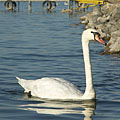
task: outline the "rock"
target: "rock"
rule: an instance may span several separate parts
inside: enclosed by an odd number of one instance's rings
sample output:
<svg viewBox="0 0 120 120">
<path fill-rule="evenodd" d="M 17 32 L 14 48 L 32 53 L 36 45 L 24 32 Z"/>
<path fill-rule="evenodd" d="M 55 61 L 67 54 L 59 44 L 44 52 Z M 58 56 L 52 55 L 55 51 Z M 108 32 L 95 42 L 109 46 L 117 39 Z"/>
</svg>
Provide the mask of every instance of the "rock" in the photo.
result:
<svg viewBox="0 0 120 120">
<path fill-rule="evenodd" d="M 103 32 L 103 30 L 99 29 L 96 30 L 100 33 L 101 37 L 105 39 L 106 35 L 107 37 L 106 33 Z"/>
<path fill-rule="evenodd" d="M 120 1 L 119 0 L 104 0 L 105 2 L 114 3 L 112 4 L 119 3 Z"/>
<path fill-rule="evenodd" d="M 120 19 L 120 4 L 118 7 L 118 4 L 114 10 L 113 10 L 111 14 L 113 15 L 111 17 L 115 19 L 113 20 L 117 20 Z"/>
<path fill-rule="evenodd" d="M 107 18 L 104 14 L 104 16 L 100 17 L 97 18 L 97 22 L 103 23 L 108 22 L 109 22 L 110 18 L 110 16 L 107 16 Z"/>
<path fill-rule="evenodd" d="M 95 7 L 93 10 L 92 15 L 97 16 L 102 16 L 104 14 L 101 12 L 101 8 Z"/>
<path fill-rule="evenodd" d="M 86 20 L 79 22 L 82 24 L 83 24 L 87 25 L 89 21 L 86 19 Z"/>
<path fill-rule="evenodd" d="M 108 3 L 106 4 L 105 5 L 101 7 L 101 10 L 102 14 L 106 15 L 110 13 L 115 9 L 115 5 L 113 4 Z"/>
<path fill-rule="evenodd" d="M 120 32 L 120 4 L 115 4 L 107 3 L 106 5 L 102 6 L 100 7 L 102 8 L 95 7 L 97 8 L 94 8 L 93 12 L 88 13 L 86 16 L 81 17 L 81 23 L 86 25 L 85 29 L 86 28 L 93 28 L 97 29 L 97 30 L 105 40 L 109 40 L 108 44 L 105 48 L 104 50 L 104 54 L 106 54 L 119 53 L 120 51 L 120 34 L 119 36 Z"/>
<path fill-rule="evenodd" d="M 83 16 L 79 18 L 81 19 L 80 20 L 84 21 L 85 20 L 87 19 L 87 16 Z"/>
<path fill-rule="evenodd" d="M 119 35 L 120 31 L 120 30 L 114 32 L 113 31 L 112 36 L 110 40 L 104 50 L 104 54 L 109 54 L 120 53 L 120 33 Z"/>
<path fill-rule="evenodd" d="M 120 29 L 116 31 L 111 34 L 113 38 L 115 38 L 120 37 Z"/>
</svg>

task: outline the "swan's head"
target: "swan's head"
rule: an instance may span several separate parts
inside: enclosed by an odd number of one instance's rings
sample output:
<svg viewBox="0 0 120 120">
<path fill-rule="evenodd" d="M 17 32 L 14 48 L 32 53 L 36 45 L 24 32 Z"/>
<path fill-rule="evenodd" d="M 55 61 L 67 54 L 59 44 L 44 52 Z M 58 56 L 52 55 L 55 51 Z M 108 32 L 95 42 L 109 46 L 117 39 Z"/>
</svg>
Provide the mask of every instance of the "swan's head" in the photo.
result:
<svg viewBox="0 0 120 120">
<path fill-rule="evenodd" d="M 97 41 L 105 45 L 106 47 L 106 44 L 102 39 L 100 34 L 94 29 L 88 29 L 84 31 L 83 30 L 82 39 L 82 40 L 89 43 L 89 41 L 93 41 L 91 40 Z"/>
</svg>

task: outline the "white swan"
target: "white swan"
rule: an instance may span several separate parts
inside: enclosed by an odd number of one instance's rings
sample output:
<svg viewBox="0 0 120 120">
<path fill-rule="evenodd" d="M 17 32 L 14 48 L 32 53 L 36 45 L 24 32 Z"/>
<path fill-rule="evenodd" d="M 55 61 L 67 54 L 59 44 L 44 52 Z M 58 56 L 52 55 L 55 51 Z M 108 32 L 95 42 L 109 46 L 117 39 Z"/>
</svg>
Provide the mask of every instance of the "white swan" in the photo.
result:
<svg viewBox="0 0 120 120">
<path fill-rule="evenodd" d="M 89 41 L 92 40 L 96 40 L 105 45 L 105 42 L 101 39 L 100 35 L 96 30 L 92 29 L 88 29 L 84 31 L 82 35 L 82 44 L 84 60 L 85 65 L 86 83 L 86 87 L 84 95 L 81 91 L 80 91 L 71 83 L 63 79 L 59 78 L 49 78 L 47 77 L 35 80 L 25 80 L 18 77 L 15 77 L 18 79 L 18 83 L 24 88 L 25 92 L 29 93 L 33 96 L 42 98 L 53 99 L 59 99 L 63 100 L 67 99 L 78 100 L 91 99 L 95 99 L 96 96 L 95 91 L 93 86 L 92 73 L 90 60 L 89 47 Z"/>
</svg>

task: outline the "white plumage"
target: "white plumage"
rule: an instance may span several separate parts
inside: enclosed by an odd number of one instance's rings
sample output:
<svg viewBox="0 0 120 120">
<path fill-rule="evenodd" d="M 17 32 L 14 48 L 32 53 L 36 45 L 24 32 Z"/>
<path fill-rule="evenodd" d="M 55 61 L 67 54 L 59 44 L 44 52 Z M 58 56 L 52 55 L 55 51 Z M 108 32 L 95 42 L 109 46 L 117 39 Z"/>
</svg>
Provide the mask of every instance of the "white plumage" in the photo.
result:
<svg viewBox="0 0 120 120">
<path fill-rule="evenodd" d="M 89 41 L 92 40 L 96 40 L 102 43 L 102 44 L 106 44 L 105 43 L 101 38 L 100 35 L 96 30 L 92 29 L 87 29 L 89 30 L 85 30 L 82 35 L 82 41 L 83 53 L 85 66 L 86 82 L 86 88 L 84 94 L 71 83 L 63 79 L 59 78 L 49 78 L 47 77 L 35 80 L 25 80 L 18 77 L 15 77 L 18 79 L 18 83 L 24 88 L 25 92 L 30 92 L 32 96 L 43 98 L 52 99 L 59 99 L 63 100 L 68 99 L 76 100 L 91 99 L 95 99 L 96 96 L 95 91 L 93 85 L 92 74 L 90 58 L 89 49 Z"/>
<path fill-rule="evenodd" d="M 20 79 L 19 77 L 15 77 L 20 81 L 18 81 L 21 86 L 25 89 L 25 92 L 27 92 L 31 91 L 31 95 L 34 96 L 36 96 L 42 98 L 58 99 L 78 99 L 78 97 L 82 96 L 82 92 L 81 92 L 71 83 L 63 79 L 59 78 L 47 78 L 47 77 L 35 80 L 28 80 Z"/>
</svg>

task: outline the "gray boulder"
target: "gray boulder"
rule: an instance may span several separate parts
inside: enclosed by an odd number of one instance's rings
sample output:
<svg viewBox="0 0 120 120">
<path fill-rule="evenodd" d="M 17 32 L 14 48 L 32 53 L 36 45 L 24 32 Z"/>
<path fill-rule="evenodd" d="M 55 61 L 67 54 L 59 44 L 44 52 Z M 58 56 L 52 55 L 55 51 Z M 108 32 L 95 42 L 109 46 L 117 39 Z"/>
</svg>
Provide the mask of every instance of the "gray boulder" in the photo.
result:
<svg viewBox="0 0 120 120">
<path fill-rule="evenodd" d="M 115 4 L 107 3 L 107 4 L 99 8 L 97 7 L 93 9 L 93 12 L 89 13 L 86 15 L 82 17 L 81 18 L 81 23 L 83 23 L 87 26 L 84 28 L 93 28 L 97 29 L 97 30 L 101 35 L 104 39 L 105 40 L 109 40 L 108 44 L 105 48 L 104 50 L 104 54 L 108 54 L 119 53 L 120 51 L 120 4 Z"/>
<path fill-rule="evenodd" d="M 120 53 L 120 30 L 114 32 L 113 31 L 112 36 L 110 40 L 104 50 L 104 54 L 111 54 L 116 53 Z"/>
</svg>

